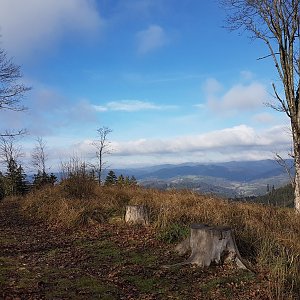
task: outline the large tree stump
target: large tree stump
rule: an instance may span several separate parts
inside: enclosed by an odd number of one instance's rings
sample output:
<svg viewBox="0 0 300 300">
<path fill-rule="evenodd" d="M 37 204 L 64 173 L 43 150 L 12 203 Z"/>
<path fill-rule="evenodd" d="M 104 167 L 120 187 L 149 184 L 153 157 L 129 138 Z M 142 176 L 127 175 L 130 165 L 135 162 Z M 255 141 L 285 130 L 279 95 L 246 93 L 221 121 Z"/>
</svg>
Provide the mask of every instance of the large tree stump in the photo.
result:
<svg viewBox="0 0 300 300">
<path fill-rule="evenodd" d="M 149 223 L 149 215 L 147 207 L 143 205 L 129 205 L 127 206 L 126 207 L 125 217 L 125 221 L 126 223 L 137 224 L 148 225 Z"/>
<path fill-rule="evenodd" d="M 175 249 L 181 256 L 191 250 L 191 255 L 186 261 L 180 264 L 195 264 L 201 267 L 207 267 L 213 264 L 222 264 L 230 261 L 235 263 L 239 268 L 248 269 L 241 257 L 236 244 L 232 230 L 228 227 L 218 227 L 201 224 L 193 224 L 191 227 L 191 232 L 190 236 L 176 247 Z"/>
</svg>

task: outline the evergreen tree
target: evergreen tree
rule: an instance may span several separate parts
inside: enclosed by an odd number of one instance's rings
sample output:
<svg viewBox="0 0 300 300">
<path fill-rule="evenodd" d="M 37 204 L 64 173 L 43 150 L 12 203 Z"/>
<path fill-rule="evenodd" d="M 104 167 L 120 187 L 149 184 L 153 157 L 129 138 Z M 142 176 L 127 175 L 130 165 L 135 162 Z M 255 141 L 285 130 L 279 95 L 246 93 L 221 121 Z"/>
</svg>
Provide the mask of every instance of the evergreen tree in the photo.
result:
<svg viewBox="0 0 300 300">
<path fill-rule="evenodd" d="M 129 176 L 126 176 L 125 179 L 125 185 L 130 185 L 130 181 Z"/>
<path fill-rule="evenodd" d="M 116 184 L 117 180 L 117 178 L 114 172 L 115 171 L 110 170 L 108 174 L 105 181 L 105 185 L 112 185 Z"/>
<path fill-rule="evenodd" d="M 117 185 L 124 185 L 125 182 L 124 177 L 122 174 L 118 177 L 117 183 L 119 184 Z"/>
<path fill-rule="evenodd" d="M 52 173 L 50 175 L 45 172 L 38 171 L 38 173 L 36 174 L 34 174 L 33 187 L 37 189 L 38 189 L 46 185 L 55 185 L 53 184 L 57 181 L 57 177 Z"/>
<path fill-rule="evenodd" d="M 135 185 L 133 186 L 137 185 L 137 181 L 135 177 L 135 176 L 132 175 L 130 179 L 130 185 Z"/>
<path fill-rule="evenodd" d="M 22 166 L 17 164 L 15 160 L 12 157 L 9 161 L 7 168 L 6 176 L 4 178 L 4 185 L 5 195 L 7 196 L 24 195 L 28 190 L 28 185 L 26 181 L 26 175 L 23 170 Z"/>
</svg>

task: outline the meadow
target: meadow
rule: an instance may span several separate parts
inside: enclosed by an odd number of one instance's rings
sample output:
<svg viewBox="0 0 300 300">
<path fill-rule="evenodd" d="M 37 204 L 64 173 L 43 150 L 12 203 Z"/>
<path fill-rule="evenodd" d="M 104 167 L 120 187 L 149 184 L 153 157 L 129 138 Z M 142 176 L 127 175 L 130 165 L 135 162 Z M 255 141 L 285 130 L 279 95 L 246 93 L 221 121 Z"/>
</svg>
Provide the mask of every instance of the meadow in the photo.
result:
<svg viewBox="0 0 300 300">
<path fill-rule="evenodd" d="M 45 224 L 46 227 L 57 232 L 90 232 L 92 228 L 112 230 L 127 230 L 126 237 L 130 236 L 130 230 L 123 220 L 126 204 L 142 204 L 147 206 L 150 212 L 151 225 L 144 229 L 133 227 L 131 235 L 136 236 L 139 229 L 144 233 L 136 240 L 146 241 L 149 234 L 153 241 L 150 252 L 145 256 L 136 257 L 142 266 L 150 253 L 156 253 L 158 257 L 165 257 L 166 262 L 183 260 L 172 252 L 176 244 L 189 234 L 189 226 L 193 223 L 204 223 L 210 225 L 225 225 L 233 228 L 240 253 L 252 266 L 255 271 L 254 277 L 261 282 L 261 288 L 264 292 L 261 298 L 250 297 L 249 299 L 263 299 L 266 294 L 269 299 L 299 299 L 300 291 L 300 244 L 299 240 L 300 232 L 300 216 L 296 214 L 293 209 L 276 207 L 253 203 L 243 202 L 235 202 L 209 195 L 200 195 L 187 190 L 183 191 L 161 191 L 142 188 L 138 186 L 113 185 L 109 186 L 100 186 L 95 182 L 87 178 L 69 178 L 54 186 L 49 186 L 31 192 L 23 198 L 12 200 L 19 202 L 19 208 L 24 218 Z M 153 248 L 153 243 L 159 245 L 158 250 L 164 248 L 165 256 L 156 252 Z M 107 248 L 107 253 L 112 246 L 104 241 L 102 246 Z M 220 278 L 211 286 L 218 290 Z M 108 235 L 115 235 L 115 232 L 107 232 Z M 158 258 L 160 263 L 156 266 L 164 264 Z M 212 270 L 206 270 L 210 275 Z"/>
</svg>

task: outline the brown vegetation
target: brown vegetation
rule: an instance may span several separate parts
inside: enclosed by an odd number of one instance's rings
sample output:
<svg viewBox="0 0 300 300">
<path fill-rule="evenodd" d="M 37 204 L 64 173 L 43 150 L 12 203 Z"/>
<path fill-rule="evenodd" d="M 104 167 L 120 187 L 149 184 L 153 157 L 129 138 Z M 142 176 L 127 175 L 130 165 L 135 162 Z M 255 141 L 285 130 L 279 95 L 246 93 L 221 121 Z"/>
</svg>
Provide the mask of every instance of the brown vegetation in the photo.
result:
<svg viewBox="0 0 300 300">
<path fill-rule="evenodd" d="M 66 188 L 66 183 L 32 192 L 25 199 L 22 203 L 23 210 L 32 217 L 46 221 L 49 225 L 64 228 L 70 228 L 98 222 L 106 222 L 123 217 L 125 205 L 129 204 L 136 205 L 140 204 L 147 205 L 150 210 L 151 223 L 157 232 L 158 236 L 166 240 L 173 241 L 182 238 L 188 227 L 193 223 L 204 223 L 210 225 L 220 225 L 229 226 L 234 229 L 241 255 L 253 264 L 254 268 L 260 273 L 266 274 L 270 280 L 270 293 L 274 299 L 293 299 L 300 292 L 300 244 L 299 240 L 300 232 L 300 216 L 295 214 L 293 210 L 285 208 L 278 208 L 250 203 L 232 202 L 211 196 L 197 194 L 190 191 L 173 191 L 163 192 L 156 190 L 149 190 L 137 187 L 100 186 L 96 184 L 80 199 L 75 199 L 71 189 Z"/>
<path fill-rule="evenodd" d="M 214 300 L 241 299 L 246 300 L 259 300 L 268 299 L 268 282 L 267 278 L 245 271 L 236 269 L 231 265 L 215 266 L 205 269 L 187 266 L 167 268 L 161 266 L 167 262 L 177 263 L 183 259 L 173 251 L 174 246 L 158 239 L 154 228 L 150 226 L 129 226 L 123 222 L 96 224 L 71 230 L 53 228 L 35 220 L 28 220 L 21 212 L 18 202 L 5 199 L 0 205 L 0 299 L 73 299 L 77 300 L 96 299 L 128 299 L 144 300 L 171 299 Z"/>
</svg>

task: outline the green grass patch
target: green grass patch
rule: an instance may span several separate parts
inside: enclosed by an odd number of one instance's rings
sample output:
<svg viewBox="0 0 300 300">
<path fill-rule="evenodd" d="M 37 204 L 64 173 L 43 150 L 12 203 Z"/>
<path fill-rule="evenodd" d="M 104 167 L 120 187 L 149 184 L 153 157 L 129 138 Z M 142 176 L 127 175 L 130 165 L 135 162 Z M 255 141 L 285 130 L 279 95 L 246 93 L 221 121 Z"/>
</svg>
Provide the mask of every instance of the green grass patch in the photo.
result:
<svg viewBox="0 0 300 300">
<path fill-rule="evenodd" d="M 123 259 L 121 253 L 120 249 L 113 243 L 108 241 L 101 241 L 95 243 L 95 242 L 88 247 L 90 254 L 96 258 L 103 259 L 108 259 L 114 262 L 118 262 L 122 260 Z"/>
<path fill-rule="evenodd" d="M 124 259 L 122 252 L 118 247 L 117 245 L 110 241 L 106 241 L 100 240 L 102 241 L 91 241 L 83 243 L 79 248 L 80 248 L 92 258 L 94 262 L 102 262 L 119 263 L 123 261 Z"/>
<path fill-rule="evenodd" d="M 176 243 L 181 240 L 188 236 L 190 230 L 189 226 L 182 224 L 176 223 L 172 223 L 167 226 L 168 227 L 163 228 L 159 231 L 157 236 L 159 240 L 160 240 L 167 243 Z"/>
<path fill-rule="evenodd" d="M 124 279 L 128 281 L 136 287 L 140 292 L 145 293 L 149 293 L 153 292 L 156 288 L 158 283 L 158 280 L 155 278 L 154 277 L 150 278 L 145 278 L 139 275 L 134 275 L 136 276 L 131 275 L 133 276 L 125 276 Z"/>
<path fill-rule="evenodd" d="M 232 285 L 249 284 L 255 280 L 255 275 L 252 273 L 246 270 L 239 270 L 236 274 L 231 276 L 225 277 L 221 277 L 215 278 L 201 285 L 201 290 L 206 294 L 210 294 L 208 293 L 215 291 L 213 290 L 219 289 L 228 297 L 232 296 Z"/>
<path fill-rule="evenodd" d="M 133 264 L 143 265 L 146 266 L 150 266 L 155 265 L 155 264 L 158 260 L 158 259 L 157 255 L 150 252 L 129 252 L 128 255 L 129 256 L 128 261 Z"/>
<path fill-rule="evenodd" d="M 117 290 L 114 286 L 108 283 L 87 274 L 79 274 L 80 269 L 68 269 L 48 268 L 42 275 L 39 279 L 45 286 L 44 294 L 46 299 L 59 299 L 63 298 L 72 299 L 106 299 L 104 300 L 116 299 Z"/>
</svg>

